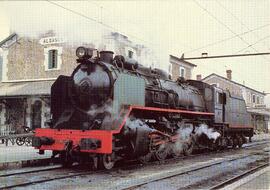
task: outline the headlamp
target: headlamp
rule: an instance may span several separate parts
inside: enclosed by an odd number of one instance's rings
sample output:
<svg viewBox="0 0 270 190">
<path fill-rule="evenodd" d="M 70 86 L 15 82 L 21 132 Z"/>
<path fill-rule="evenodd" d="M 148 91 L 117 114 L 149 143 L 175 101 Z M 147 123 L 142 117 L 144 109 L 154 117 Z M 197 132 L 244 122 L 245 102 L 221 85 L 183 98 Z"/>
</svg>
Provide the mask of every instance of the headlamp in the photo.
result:
<svg viewBox="0 0 270 190">
<path fill-rule="evenodd" d="M 80 59 L 88 59 L 92 57 L 93 53 L 93 49 L 87 48 L 80 46 L 82 47 L 78 47 L 76 50 L 76 56 Z"/>
</svg>

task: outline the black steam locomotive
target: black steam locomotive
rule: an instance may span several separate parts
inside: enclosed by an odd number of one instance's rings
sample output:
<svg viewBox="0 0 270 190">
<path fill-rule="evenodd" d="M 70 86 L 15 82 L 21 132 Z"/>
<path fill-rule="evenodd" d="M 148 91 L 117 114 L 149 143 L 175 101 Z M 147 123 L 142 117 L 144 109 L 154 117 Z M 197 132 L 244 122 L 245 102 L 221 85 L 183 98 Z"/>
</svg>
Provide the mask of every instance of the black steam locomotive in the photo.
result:
<svg viewBox="0 0 270 190">
<path fill-rule="evenodd" d="M 246 110 L 245 101 L 240 97 L 234 97 L 228 92 L 202 82 L 180 78 L 173 82 L 167 73 L 162 70 L 144 67 L 135 61 L 120 55 L 113 56 L 113 51 L 98 51 L 80 46 L 76 51 L 78 65 L 71 76 L 59 76 L 51 88 L 51 108 L 52 120 L 48 123 L 50 128 L 37 129 L 33 141 L 33 146 L 39 149 L 40 154 L 47 150 L 52 150 L 54 156 L 59 154 L 62 159 L 64 165 L 70 165 L 75 161 L 85 161 L 94 160 L 95 164 L 106 169 L 112 168 L 117 160 L 136 158 L 143 162 L 147 162 L 153 159 L 163 160 L 170 156 L 189 155 L 195 147 L 202 147 L 212 149 L 217 149 L 229 147 L 241 147 L 246 141 L 246 137 L 253 136 L 253 129 L 250 123 L 250 117 Z"/>
</svg>

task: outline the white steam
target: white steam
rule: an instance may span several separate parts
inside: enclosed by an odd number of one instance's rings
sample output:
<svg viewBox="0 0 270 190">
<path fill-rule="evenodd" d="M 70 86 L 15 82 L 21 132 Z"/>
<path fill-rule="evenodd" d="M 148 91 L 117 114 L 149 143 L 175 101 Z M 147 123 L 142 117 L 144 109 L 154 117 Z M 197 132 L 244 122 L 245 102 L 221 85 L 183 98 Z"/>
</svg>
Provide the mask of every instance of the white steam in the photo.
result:
<svg viewBox="0 0 270 190">
<path fill-rule="evenodd" d="M 210 139 L 216 140 L 219 136 L 220 137 L 221 134 L 215 131 L 211 128 L 210 128 L 205 124 L 200 124 L 198 128 L 197 126 L 195 129 L 195 132 L 196 136 L 200 136 L 200 135 L 204 134 Z"/>
<path fill-rule="evenodd" d="M 113 113 L 112 102 L 110 99 L 109 101 L 105 102 L 102 106 L 98 106 L 95 104 L 91 105 L 91 106 L 87 113 L 90 115 L 94 117 L 99 114 L 104 113 L 106 112 L 111 114 Z"/>
<path fill-rule="evenodd" d="M 2 3 L 8 20 L 11 32 L 16 32 L 20 37 L 39 38 L 43 34 L 49 31 L 53 31 L 56 35 L 56 36 L 61 38 L 68 43 L 74 44 L 74 45 L 86 43 L 91 43 L 95 44 L 97 49 L 102 44 L 104 44 L 102 40 L 104 35 L 108 34 L 109 30 L 96 22 L 86 18 L 84 18 L 71 12 L 46 1 L 30 1 L 28 2 L 24 1 L 22 2 L 6 2 Z M 96 20 L 100 19 L 98 14 L 99 12 L 98 7 L 93 6 L 89 3 L 79 4 L 75 2 L 66 2 L 57 2 L 56 3 L 80 13 L 84 15 L 88 15 Z"/>
<path fill-rule="evenodd" d="M 135 119 L 127 118 L 126 122 L 126 126 L 131 130 L 135 130 L 137 128 L 145 128 L 150 129 L 150 128 L 146 123 L 139 119 Z"/>
<path fill-rule="evenodd" d="M 141 37 L 135 37 L 134 30 L 138 30 L 141 34 L 141 31 L 137 25 L 130 28 L 130 22 L 127 27 L 127 22 L 119 22 L 119 18 L 112 14 L 104 14 L 106 10 L 102 11 L 101 6 L 94 5 L 96 3 L 87 2 L 79 3 L 75 1 L 55 1 L 51 2 L 47 1 L 24 1 L 20 2 L 6 1 L 0 3 L 1 9 L 4 13 L 6 22 L 9 27 L 10 33 L 17 33 L 21 37 L 26 37 L 32 39 L 38 39 L 44 37 L 49 37 L 54 36 L 63 39 L 63 41 L 74 46 L 92 45 L 99 50 L 108 50 L 117 51 L 118 48 L 114 49 L 115 48 L 112 42 L 113 38 L 108 35 L 112 32 L 118 32 L 126 36 L 135 44 L 139 44 L 144 45 L 141 47 L 150 47 L 148 48 L 142 48 L 138 61 L 142 64 L 153 67 L 161 67 L 167 71 L 168 69 L 166 64 L 160 64 L 168 61 L 169 57 L 169 52 L 165 51 L 168 47 L 158 38 L 158 42 L 160 45 L 150 42 L 146 39 L 141 40 Z M 53 31 L 54 34 L 43 35 L 49 31 Z"/>
<path fill-rule="evenodd" d="M 177 131 L 177 141 L 171 144 L 171 148 L 173 153 L 179 154 L 183 153 L 183 150 L 186 144 L 191 143 L 192 139 L 192 137 L 193 125 L 189 124 L 185 124 L 182 122 L 178 122 L 178 124 L 177 124 L 179 128 Z"/>
<path fill-rule="evenodd" d="M 178 124 L 179 130 L 178 128 L 177 133 L 179 137 L 181 140 L 185 140 L 189 138 L 193 130 L 193 125 L 189 124 L 185 124 L 181 122 L 178 122 Z"/>
<path fill-rule="evenodd" d="M 183 122 L 179 122 L 178 125 L 179 129 L 177 131 L 178 138 L 176 142 L 172 144 L 172 146 L 171 147 L 173 152 L 178 152 L 182 153 L 186 145 L 192 143 L 196 143 L 198 138 L 203 134 L 204 134 L 210 139 L 216 140 L 221 134 L 216 131 L 213 130 L 215 129 L 210 128 L 205 124 L 200 124 L 199 126 L 195 126 L 195 127 L 191 124 L 184 124 Z"/>
</svg>

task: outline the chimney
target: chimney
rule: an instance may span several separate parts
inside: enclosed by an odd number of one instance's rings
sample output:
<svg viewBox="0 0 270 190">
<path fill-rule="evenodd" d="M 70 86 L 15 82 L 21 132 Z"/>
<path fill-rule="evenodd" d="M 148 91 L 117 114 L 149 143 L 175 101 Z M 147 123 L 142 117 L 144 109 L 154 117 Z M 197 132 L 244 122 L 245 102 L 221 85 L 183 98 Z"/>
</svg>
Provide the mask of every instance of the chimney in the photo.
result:
<svg viewBox="0 0 270 190">
<path fill-rule="evenodd" d="M 101 51 L 100 54 L 100 61 L 107 62 L 107 63 L 111 63 L 113 60 L 113 56 L 114 52 L 110 51 Z"/>
<path fill-rule="evenodd" d="M 226 70 L 227 78 L 227 79 L 231 80 L 232 78 L 232 70 Z"/>
<path fill-rule="evenodd" d="M 199 74 L 197 75 L 196 76 L 196 80 L 201 81 L 202 80 L 202 76 L 203 75 Z"/>
</svg>

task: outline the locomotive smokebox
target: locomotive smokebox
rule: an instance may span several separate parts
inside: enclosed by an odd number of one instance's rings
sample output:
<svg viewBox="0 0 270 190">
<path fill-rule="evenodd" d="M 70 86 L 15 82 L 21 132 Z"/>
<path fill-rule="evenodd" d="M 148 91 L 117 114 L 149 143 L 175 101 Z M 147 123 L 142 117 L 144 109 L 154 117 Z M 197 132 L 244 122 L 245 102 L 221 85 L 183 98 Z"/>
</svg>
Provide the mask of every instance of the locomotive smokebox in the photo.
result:
<svg viewBox="0 0 270 190">
<path fill-rule="evenodd" d="M 107 63 L 111 63 L 113 60 L 113 54 L 115 54 L 111 51 L 101 51 L 100 54 L 100 61 L 107 62 Z"/>
</svg>

